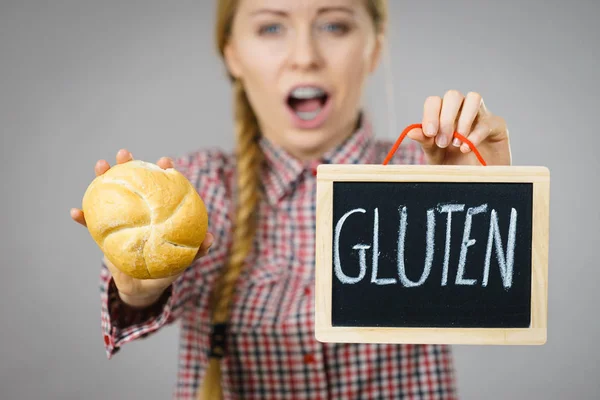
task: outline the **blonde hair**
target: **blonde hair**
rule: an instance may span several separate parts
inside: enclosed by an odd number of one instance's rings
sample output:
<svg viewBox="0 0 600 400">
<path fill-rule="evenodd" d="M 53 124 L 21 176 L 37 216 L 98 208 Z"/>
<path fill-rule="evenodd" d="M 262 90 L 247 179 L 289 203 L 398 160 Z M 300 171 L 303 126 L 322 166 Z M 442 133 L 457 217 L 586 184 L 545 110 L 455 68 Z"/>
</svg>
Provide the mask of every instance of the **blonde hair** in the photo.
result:
<svg viewBox="0 0 600 400">
<path fill-rule="evenodd" d="M 225 352 L 224 345 L 226 338 L 226 325 L 228 321 L 235 285 L 245 260 L 252 247 L 256 228 L 255 213 L 260 197 L 259 176 L 262 163 L 262 153 L 258 143 L 259 135 L 258 121 L 247 98 L 243 83 L 229 75 L 234 89 L 235 128 L 236 134 L 236 207 L 232 245 L 228 261 L 213 290 L 211 298 L 213 333 L 211 337 L 211 355 L 202 386 L 198 393 L 198 398 L 204 400 L 218 400 L 222 398 L 220 361 Z M 222 58 L 231 33 L 232 26 L 239 0 L 218 0 L 215 33 L 218 50 Z M 381 31 L 387 16 L 387 0 L 366 0 L 368 9 L 377 31 Z"/>
</svg>

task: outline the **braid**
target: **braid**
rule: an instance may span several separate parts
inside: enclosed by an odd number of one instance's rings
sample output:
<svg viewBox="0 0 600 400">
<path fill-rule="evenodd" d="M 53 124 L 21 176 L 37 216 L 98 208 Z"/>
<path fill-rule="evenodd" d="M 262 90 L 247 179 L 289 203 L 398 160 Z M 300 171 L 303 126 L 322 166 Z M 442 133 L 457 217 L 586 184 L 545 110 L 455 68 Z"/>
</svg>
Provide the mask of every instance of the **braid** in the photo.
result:
<svg viewBox="0 0 600 400">
<path fill-rule="evenodd" d="M 237 145 L 236 157 L 237 161 L 237 199 L 235 221 L 232 246 L 229 262 L 229 266 L 225 271 L 219 285 L 217 286 L 219 297 L 216 301 L 214 312 L 215 322 L 225 322 L 228 318 L 228 304 L 232 296 L 234 286 L 244 261 L 251 249 L 256 226 L 255 210 L 259 200 L 259 167 L 262 154 L 257 140 L 258 136 L 257 123 L 241 83 L 236 82 L 235 86 L 236 108 L 237 112 L 236 119 Z"/>
<path fill-rule="evenodd" d="M 224 334 L 224 328 L 229 319 L 231 304 L 237 279 L 241 272 L 244 261 L 251 249 L 256 228 L 255 212 L 259 199 L 259 175 L 262 156 L 261 150 L 258 144 L 258 125 L 241 82 L 234 82 L 236 119 L 235 117 L 237 173 L 237 201 L 232 245 L 228 262 L 216 284 L 211 301 L 213 329 L 218 329 Z M 211 352 L 211 358 L 199 399 L 208 400 L 217 400 L 222 398 L 221 385 L 220 362 L 224 349 L 216 346 Z"/>
</svg>

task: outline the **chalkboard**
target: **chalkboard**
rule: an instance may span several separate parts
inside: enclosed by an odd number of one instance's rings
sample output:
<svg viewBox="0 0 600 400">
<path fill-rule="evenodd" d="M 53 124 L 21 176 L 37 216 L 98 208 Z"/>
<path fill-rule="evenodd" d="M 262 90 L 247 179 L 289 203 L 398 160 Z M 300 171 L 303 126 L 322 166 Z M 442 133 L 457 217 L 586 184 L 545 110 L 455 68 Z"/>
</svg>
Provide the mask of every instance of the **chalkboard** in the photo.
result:
<svg viewBox="0 0 600 400">
<path fill-rule="evenodd" d="M 323 165 L 318 168 L 317 212 L 316 317 L 316 338 L 325 342 L 350 342 L 541 344 L 546 342 L 549 172 L 545 167 L 531 167 Z"/>
</svg>

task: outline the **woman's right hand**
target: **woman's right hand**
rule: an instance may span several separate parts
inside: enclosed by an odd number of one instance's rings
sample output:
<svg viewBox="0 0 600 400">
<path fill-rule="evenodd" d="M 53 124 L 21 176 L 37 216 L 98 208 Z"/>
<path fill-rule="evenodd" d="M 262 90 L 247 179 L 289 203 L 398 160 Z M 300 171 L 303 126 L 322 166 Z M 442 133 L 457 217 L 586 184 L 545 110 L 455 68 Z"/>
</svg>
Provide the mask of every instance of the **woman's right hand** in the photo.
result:
<svg viewBox="0 0 600 400">
<path fill-rule="evenodd" d="M 145 307 L 150 305 L 156 301 L 160 296 L 183 272 L 177 275 L 164 278 L 154 279 L 139 279 L 133 278 L 117 269 L 105 256 L 104 261 L 110 271 L 121 298 L 126 303 L 134 307 Z M 212 233 L 207 234 L 194 260 L 194 261 L 206 255 L 214 239 Z M 82 210 L 78 208 L 72 208 L 70 213 L 73 220 L 85 227 L 87 227 L 84 214 Z M 132 154 L 125 149 L 121 149 L 117 154 L 116 158 L 117 164 L 121 164 L 133 160 Z M 99 160 L 95 166 L 95 172 L 96 176 L 100 176 L 110 169 L 109 163 L 104 160 Z M 157 165 L 164 169 L 173 168 L 173 161 L 167 157 L 164 157 L 158 160 Z"/>
</svg>

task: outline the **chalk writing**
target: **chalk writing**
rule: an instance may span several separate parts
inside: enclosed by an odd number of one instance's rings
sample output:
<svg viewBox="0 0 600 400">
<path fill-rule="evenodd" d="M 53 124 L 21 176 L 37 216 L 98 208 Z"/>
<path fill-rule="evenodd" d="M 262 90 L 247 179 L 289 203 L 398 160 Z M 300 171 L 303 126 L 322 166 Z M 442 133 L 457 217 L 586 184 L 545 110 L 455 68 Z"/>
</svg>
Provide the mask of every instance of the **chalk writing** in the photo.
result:
<svg viewBox="0 0 600 400">
<path fill-rule="evenodd" d="M 370 282 L 376 285 L 390 285 L 399 283 L 404 287 L 410 288 L 422 286 L 429 278 L 434 267 L 435 240 L 436 220 L 436 215 L 445 215 L 446 226 L 443 259 L 441 265 L 442 270 L 440 286 L 447 286 L 450 266 L 452 235 L 452 218 L 453 214 L 465 212 L 464 223 L 454 284 L 458 286 L 473 286 L 479 282 L 474 278 L 466 278 L 468 249 L 477 244 L 478 240 L 471 236 L 474 223 L 489 223 L 485 256 L 483 261 L 481 286 L 486 287 L 489 283 L 492 253 L 495 253 L 504 289 L 510 289 L 513 281 L 513 271 L 517 229 L 517 210 L 511 207 L 507 239 L 503 240 L 500 230 L 498 211 L 489 207 L 487 203 L 469 207 L 465 204 L 440 203 L 435 207 L 426 210 L 426 222 L 425 249 L 423 269 L 418 280 L 411 280 L 406 274 L 406 238 L 410 231 L 408 206 L 398 206 L 398 236 L 396 253 L 397 277 L 379 277 L 379 260 L 381 253 L 379 247 L 379 208 L 373 208 L 373 225 L 372 244 L 364 243 L 353 244 L 351 248 L 358 251 L 359 273 L 355 276 L 350 276 L 344 272 L 340 254 L 340 240 L 342 233 L 350 235 L 353 233 L 343 231 L 346 220 L 356 213 L 367 214 L 366 208 L 355 208 L 345 213 L 336 223 L 334 238 L 334 270 L 336 278 L 344 284 L 354 285 L 362 281 L 367 273 L 367 251 L 372 250 Z"/>
</svg>

